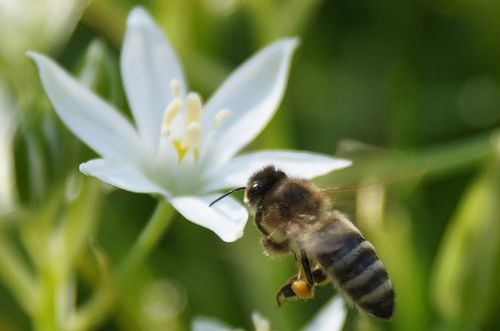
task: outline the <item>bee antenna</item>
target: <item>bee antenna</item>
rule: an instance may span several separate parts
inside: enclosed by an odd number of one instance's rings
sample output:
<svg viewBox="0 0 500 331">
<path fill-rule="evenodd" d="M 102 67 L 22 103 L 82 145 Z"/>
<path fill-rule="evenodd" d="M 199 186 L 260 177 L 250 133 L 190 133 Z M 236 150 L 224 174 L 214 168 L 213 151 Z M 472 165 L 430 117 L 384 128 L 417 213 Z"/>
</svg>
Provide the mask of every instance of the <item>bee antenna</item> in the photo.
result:
<svg viewBox="0 0 500 331">
<path fill-rule="evenodd" d="M 247 187 L 239 187 L 237 188 L 231 189 L 231 190 L 225 193 L 213 201 L 209 204 L 209 207 L 211 207 L 216 203 L 232 193 L 241 190 L 243 190 Z"/>
</svg>

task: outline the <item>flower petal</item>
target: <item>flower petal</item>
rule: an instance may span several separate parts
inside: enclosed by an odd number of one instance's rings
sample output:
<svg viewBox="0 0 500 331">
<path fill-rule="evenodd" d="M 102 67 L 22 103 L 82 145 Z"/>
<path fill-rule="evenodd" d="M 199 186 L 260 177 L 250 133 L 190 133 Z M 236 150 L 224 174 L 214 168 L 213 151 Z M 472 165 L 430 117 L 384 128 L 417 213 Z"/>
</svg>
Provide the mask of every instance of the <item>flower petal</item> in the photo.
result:
<svg viewBox="0 0 500 331">
<path fill-rule="evenodd" d="M 243 234 L 244 227 L 248 218 L 248 214 L 246 210 L 238 201 L 231 197 L 227 197 L 209 208 L 209 203 L 215 200 L 219 195 L 215 194 L 211 194 L 199 197 L 193 196 L 181 196 L 170 199 L 170 201 L 177 210 L 187 219 L 199 225 L 209 229 L 216 233 L 223 241 L 232 242 L 240 238 Z"/>
<path fill-rule="evenodd" d="M 211 181 L 203 188 L 208 192 L 224 188 L 233 187 L 244 186 L 249 178 L 253 173 L 266 166 L 273 165 L 283 170 L 288 176 L 309 179 L 326 174 L 332 171 L 346 167 L 350 165 L 351 161 L 332 157 L 325 155 L 306 152 L 279 150 L 266 150 L 248 153 L 237 156 L 231 160 L 225 165 L 206 175 Z"/>
<path fill-rule="evenodd" d="M 185 86 L 184 77 L 181 66 L 173 50 L 160 29 L 144 9 L 136 7 L 131 12 L 128 18 L 126 34 L 121 55 L 121 68 L 123 81 L 129 103 L 139 131 L 146 145 L 151 147 L 152 151 L 155 151 L 158 143 L 163 115 L 168 102 L 173 99 L 170 89 L 170 83 L 174 78 L 180 82 L 181 92 L 185 94 Z"/>
<path fill-rule="evenodd" d="M 43 85 L 58 115 L 70 130 L 91 148 L 104 157 L 114 159 L 132 159 L 137 158 L 140 148 L 140 142 L 136 131 L 126 119 L 110 105 L 93 93 L 72 77 L 57 64 L 44 55 L 34 52 L 29 52 L 28 55 L 34 60 L 38 67 Z"/>
<path fill-rule="evenodd" d="M 212 157 L 217 162 L 224 163 L 258 134 L 268 122 L 276 110 L 284 94 L 292 54 L 298 43 L 297 39 L 283 39 L 272 44 L 255 55 L 236 70 L 222 85 L 206 105 L 202 119 L 204 131 L 202 141 L 206 145 L 202 149 L 207 149 L 205 156 Z M 215 121 L 217 113 L 224 109 L 229 110 L 230 114 L 220 121 L 218 128 L 215 129 Z"/>
<path fill-rule="evenodd" d="M 344 302 L 341 296 L 337 295 L 326 304 L 313 319 L 310 323 L 303 328 L 303 331 L 331 331 L 342 330 L 345 320 L 347 313 Z"/>
<path fill-rule="evenodd" d="M 191 324 L 191 331 L 233 331 L 236 329 L 225 323 L 214 318 L 202 316 L 195 316 Z"/>
<path fill-rule="evenodd" d="M 169 193 L 151 180 L 133 165 L 106 159 L 94 159 L 80 165 L 80 171 L 87 175 L 95 177 L 108 184 L 128 191 L 140 193 L 155 193 L 160 194 L 166 198 L 170 197 Z"/>
</svg>

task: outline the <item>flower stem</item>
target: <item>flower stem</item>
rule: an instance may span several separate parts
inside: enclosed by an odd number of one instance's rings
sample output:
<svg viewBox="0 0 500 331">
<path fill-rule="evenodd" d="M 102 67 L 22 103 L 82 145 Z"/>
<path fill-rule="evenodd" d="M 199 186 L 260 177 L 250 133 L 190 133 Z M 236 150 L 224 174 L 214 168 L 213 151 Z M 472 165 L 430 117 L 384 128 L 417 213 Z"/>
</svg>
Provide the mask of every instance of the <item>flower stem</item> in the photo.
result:
<svg viewBox="0 0 500 331">
<path fill-rule="evenodd" d="M 155 211 L 142 231 L 138 239 L 130 250 L 117 271 L 117 277 L 118 281 L 134 272 L 141 264 L 163 236 L 171 223 L 173 213 L 173 209 L 167 201 L 160 200 Z"/>
<path fill-rule="evenodd" d="M 108 315 L 115 305 L 115 290 L 112 275 L 109 269 L 109 264 L 105 254 L 96 247 L 93 247 L 93 252 L 100 275 L 98 285 L 93 294 L 84 304 L 80 306 L 71 319 L 70 330 L 73 331 L 83 331 L 95 329 Z"/>
</svg>

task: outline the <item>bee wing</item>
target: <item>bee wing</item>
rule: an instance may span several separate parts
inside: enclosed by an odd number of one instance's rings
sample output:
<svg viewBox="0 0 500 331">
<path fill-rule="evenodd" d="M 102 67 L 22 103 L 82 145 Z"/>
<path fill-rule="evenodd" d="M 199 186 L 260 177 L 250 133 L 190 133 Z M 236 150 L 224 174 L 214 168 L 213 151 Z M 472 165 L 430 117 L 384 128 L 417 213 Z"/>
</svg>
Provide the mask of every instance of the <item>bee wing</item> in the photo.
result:
<svg viewBox="0 0 500 331">
<path fill-rule="evenodd" d="M 285 230 L 288 238 L 289 238 L 296 243 L 298 247 L 306 249 L 309 248 L 311 241 L 316 240 L 316 234 L 318 226 L 318 222 L 315 216 L 299 214 L 294 216 L 287 225 Z"/>
<path fill-rule="evenodd" d="M 347 217 L 339 212 L 334 211 L 325 215 L 322 219 L 307 223 L 293 223 L 289 228 L 289 236 L 295 240 L 297 246 L 314 255 L 330 254 L 343 248 L 346 236 L 351 237 L 362 238 L 358 231 L 347 218 Z"/>
</svg>

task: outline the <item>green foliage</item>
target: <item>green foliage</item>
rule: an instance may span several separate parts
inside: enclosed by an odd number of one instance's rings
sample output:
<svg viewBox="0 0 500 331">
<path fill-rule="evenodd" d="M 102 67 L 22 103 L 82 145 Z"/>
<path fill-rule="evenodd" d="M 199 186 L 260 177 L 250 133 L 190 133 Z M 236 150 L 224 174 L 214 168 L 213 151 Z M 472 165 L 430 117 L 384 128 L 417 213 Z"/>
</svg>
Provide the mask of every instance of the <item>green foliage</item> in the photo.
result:
<svg viewBox="0 0 500 331">
<path fill-rule="evenodd" d="M 434 293 L 433 297 L 440 313 L 453 330 L 489 329 L 494 326 L 499 306 L 498 298 L 500 291 L 497 280 L 500 269 L 500 212 L 498 203 L 500 199 L 500 167 L 497 150 L 491 163 L 469 187 L 455 215 L 451 220 L 438 253 L 434 271 L 432 288 Z"/>
</svg>

